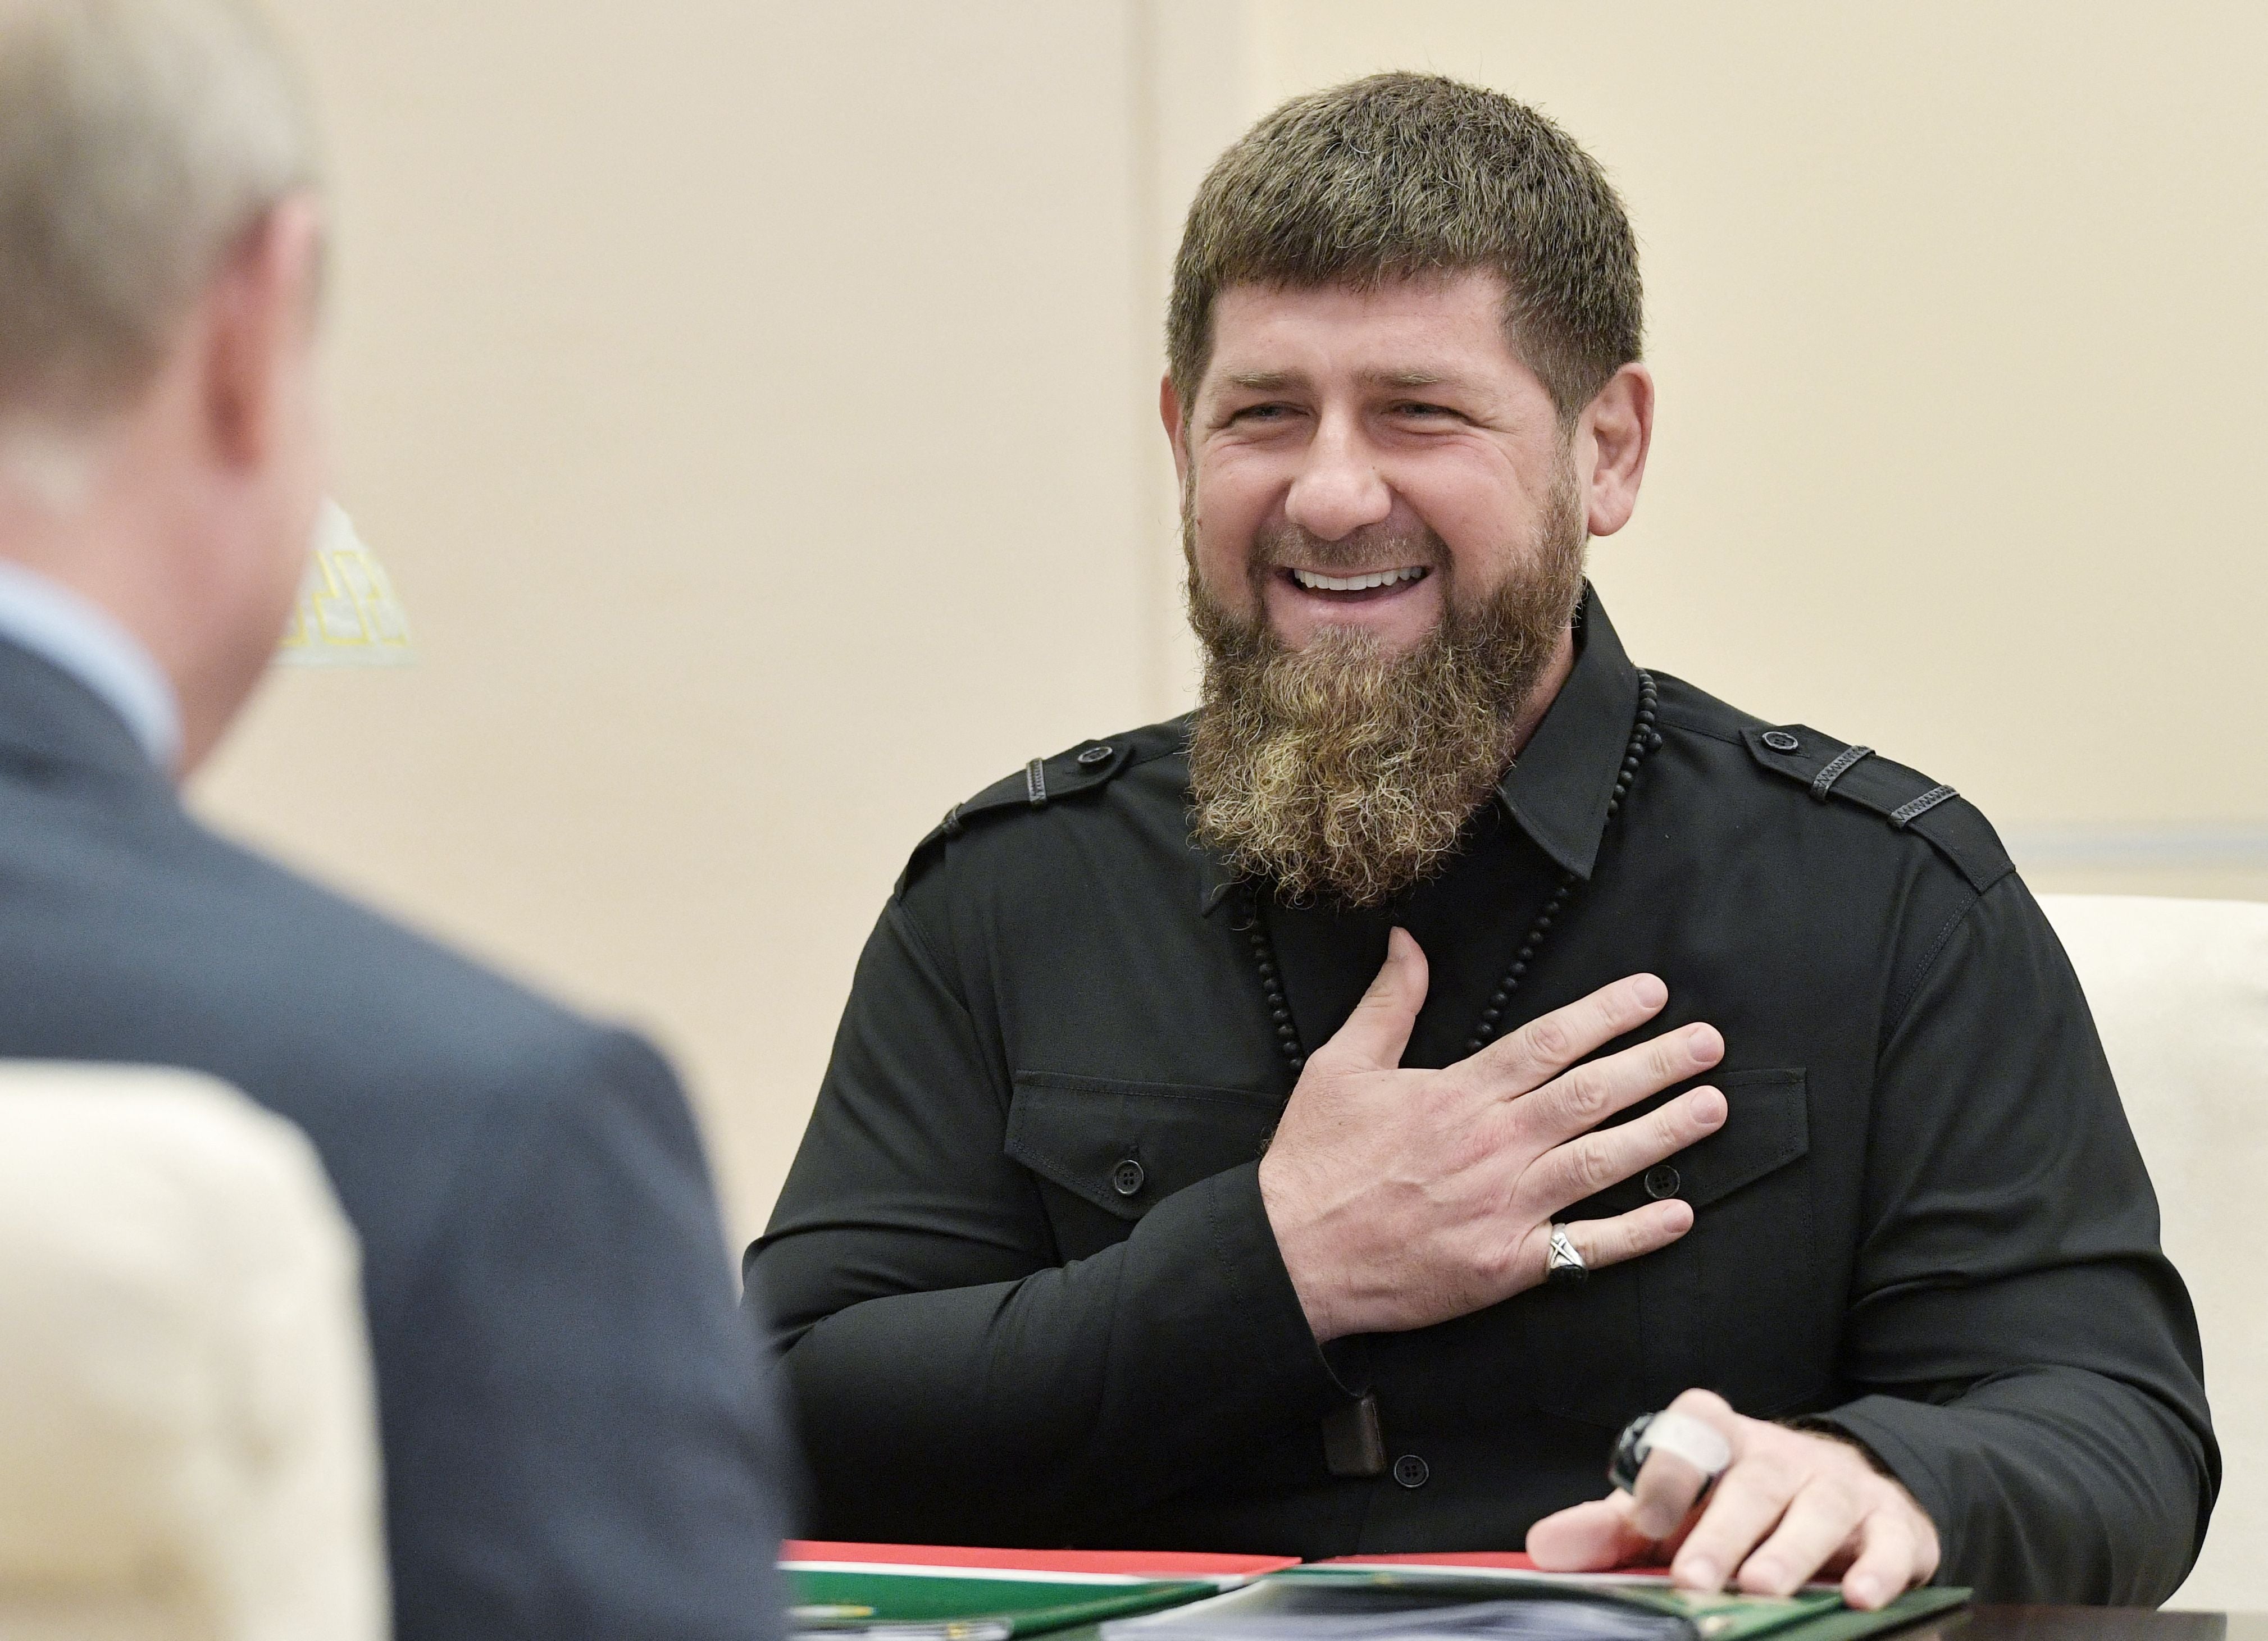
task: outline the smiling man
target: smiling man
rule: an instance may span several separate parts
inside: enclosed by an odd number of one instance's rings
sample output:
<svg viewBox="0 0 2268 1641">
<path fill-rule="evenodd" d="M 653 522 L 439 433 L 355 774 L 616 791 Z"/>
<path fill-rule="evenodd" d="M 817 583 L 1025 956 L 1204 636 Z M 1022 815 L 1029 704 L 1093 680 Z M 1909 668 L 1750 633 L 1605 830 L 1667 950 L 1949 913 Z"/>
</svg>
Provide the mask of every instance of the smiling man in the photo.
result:
<svg viewBox="0 0 2268 1641">
<path fill-rule="evenodd" d="M 1631 230 L 1598 167 L 1549 121 L 1494 92 L 1392 74 L 1289 102 L 1223 156 L 1194 202 L 1175 273 L 1162 412 L 1182 480 L 1191 614 L 1208 660 L 1197 712 L 1042 759 L 956 808 L 916 852 L 865 952 L 808 1135 L 751 1269 L 774 1303 L 827 1535 L 1339 1553 L 1519 1546 L 1566 1569 L 1667 1558 L 1688 1585 L 1779 1592 L 1823 1574 L 1862 1606 L 1934 1577 L 2001 1599 L 2154 1603 L 2194 1559 L 2219 1477 L 2188 1299 L 2158 1248 L 2155 1204 L 2070 967 L 1984 817 L 1929 777 L 1800 725 L 1770 725 L 1629 660 L 1582 573 L 1587 539 L 1621 529 L 1636 505 L 1654 416 Z M 1667 1446 L 1610 1495 L 1602 1475 L 1617 1428 L 1667 1406 L 1726 1450 L 1717 1484 Z"/>
</svg>

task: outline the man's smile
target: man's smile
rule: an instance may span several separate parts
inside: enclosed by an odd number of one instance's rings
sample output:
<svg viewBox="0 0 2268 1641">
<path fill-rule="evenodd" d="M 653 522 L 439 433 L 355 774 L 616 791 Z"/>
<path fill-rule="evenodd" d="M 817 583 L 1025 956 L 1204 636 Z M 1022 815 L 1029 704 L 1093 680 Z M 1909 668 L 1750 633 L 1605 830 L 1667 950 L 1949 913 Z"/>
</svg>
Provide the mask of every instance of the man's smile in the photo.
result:
<svg viewBox="0 0 2268 1641">
<path fill-rule="evenodd" d="M 1431 574 L 1428 566 L 1405 566 L 1338 576 L 1300 568 L 1287 568 L 1283 573 L 1302 590 L 1335 595 L 1342 599 L 1365 594 L 1386 592 L 1413 584 Z"/>
<path fill-rule="evenodd" d="M 1424 563 L 1385 564 L 1373 568 L 1337 563 L 1329 570 L 1279 563 L 1269 570 L 1263 585 L 1263 606 L 1269 622 L 1286 645 L 1301 649 L 1323 629 L 1361 629 L 1390 651 L 1403 652 L 1415 646 L 1439 622 L 1447 582 L 1436 574 L 1437 565 Z"/>
</svg>

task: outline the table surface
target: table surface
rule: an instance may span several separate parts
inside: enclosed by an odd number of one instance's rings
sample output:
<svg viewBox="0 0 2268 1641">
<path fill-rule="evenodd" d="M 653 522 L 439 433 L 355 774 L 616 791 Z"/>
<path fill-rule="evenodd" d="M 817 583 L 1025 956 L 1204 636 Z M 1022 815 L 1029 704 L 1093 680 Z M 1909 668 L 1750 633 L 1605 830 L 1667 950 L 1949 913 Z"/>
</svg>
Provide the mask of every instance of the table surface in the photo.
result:
<svg viewBox="0 0 2268 1641">
<path fill-rule="evenodd" d="M 1896 1632 L 1896 1641 L 2268 1641 L 2268 1615 L 2117 1608 L 1984 1605 L 1959 1609 Z"/>
</svg>

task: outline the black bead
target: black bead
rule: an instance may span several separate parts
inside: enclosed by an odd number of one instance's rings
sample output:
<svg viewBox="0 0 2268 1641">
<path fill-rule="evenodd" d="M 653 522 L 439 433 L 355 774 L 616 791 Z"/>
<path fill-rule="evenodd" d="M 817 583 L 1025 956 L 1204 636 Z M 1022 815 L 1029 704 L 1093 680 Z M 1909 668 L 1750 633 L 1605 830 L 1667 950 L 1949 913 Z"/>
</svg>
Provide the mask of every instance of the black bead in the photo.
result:
<svg viewBox="0 0 2268 1641">
<path fill-rule="evenodd" d="M 1491 1006 L 1484 1011 L 1482 1018 L 1484 1023 L 1492 1027 L 1501 1017 L 1501 1009 L 1497 1006 Z"/>
<path fill-rule="evenodd" d="M 1528 966 L 1526 960 L 1515 961 L 1510 971 L 1510 976 L 1516 982 L 1526 972 Z"/>
<path fill-rule="evenodd" d="M 1271 1012 L 1271 1019 L 1279 1025 L 1289 1019 L 1289 1015 L 1286 1010 L 1281 1007 L 1278 1007 Z"/>
</svg>

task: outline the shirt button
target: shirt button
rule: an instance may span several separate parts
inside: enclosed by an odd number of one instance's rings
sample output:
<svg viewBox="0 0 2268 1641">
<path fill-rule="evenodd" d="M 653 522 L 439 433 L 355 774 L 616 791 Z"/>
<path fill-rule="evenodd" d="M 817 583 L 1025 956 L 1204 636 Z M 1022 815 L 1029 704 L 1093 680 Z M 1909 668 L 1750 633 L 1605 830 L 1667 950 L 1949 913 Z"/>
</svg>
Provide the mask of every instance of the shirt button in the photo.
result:
<svg viewBox="0 0 2268 1641">
<path fill-rule="evenodd" d="M 1110 745 L 1098 745 L 1086 749 L 1077 755 L 1076 762 L 1082 766 L 1092 767 L 1108 762 L 1113 754 L 1114 749 Z"/>
<path fill-rule="evenodd" d="M 1649 1196 L 1658 1200 L 1675 1196 L 1681 1188 L 1682 1179 L 1679 1169 L 1665 1162 L 1651 1168 L 1644 1177 L 1644 1186 Z"/>
<path fill-rule="evenodd" d="M 1394 1480 L 1404 1489 L 1414 1490 L 1424 1486 L 1429 1478 L 1430 1471 L 1426 1462 L 1418 1455 L 1406 1453 L 1395 1461 L 1391 1473 Z"/>
<path fill-rule="evenodd" d="M 1123 1159 L 1116 1165 L 1111 1175 L 1111 1183 L 1115 1191 L 1122 1196 L 1130 1197 L 1141 1191 L 1145 1177 L 1145 1172 L 1138 1160 L 1130 1157 Z"/>
<path fill-rule="evenodd" d="M 1784 754 L 1791 754 L 1799 750 L 1800 743 L 1796 737 L 1784 731 L 1774 730 L 1766 732 L 1760 737 L 1764 746 Z"/>
</svg>

